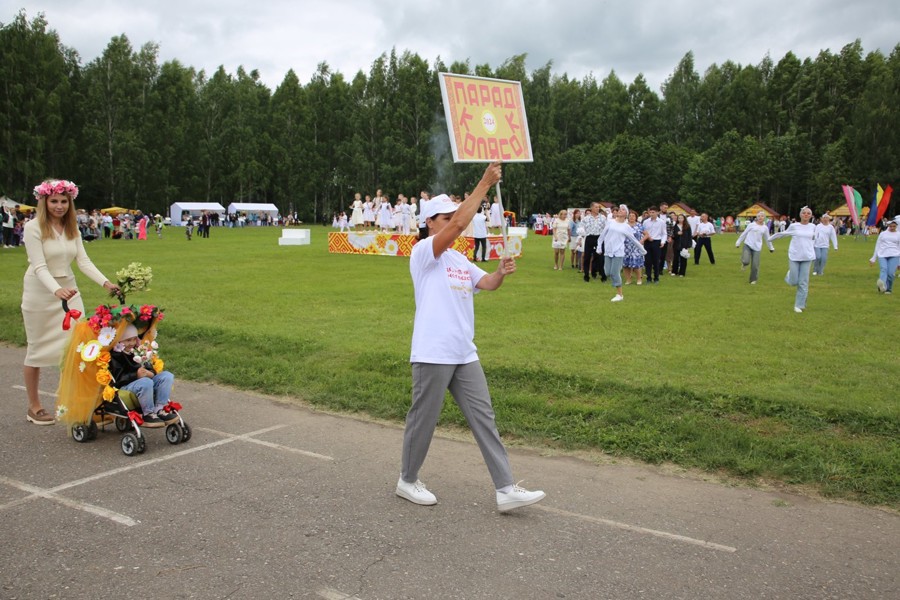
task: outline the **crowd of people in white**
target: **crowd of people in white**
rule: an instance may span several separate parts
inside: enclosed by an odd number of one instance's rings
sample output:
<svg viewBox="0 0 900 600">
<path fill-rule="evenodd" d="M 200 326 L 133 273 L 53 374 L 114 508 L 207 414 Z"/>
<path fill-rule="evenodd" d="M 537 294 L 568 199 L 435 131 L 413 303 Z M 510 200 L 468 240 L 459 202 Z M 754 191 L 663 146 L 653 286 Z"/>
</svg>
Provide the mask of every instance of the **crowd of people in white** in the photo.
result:
<svg viewBox="0 0 900 600">
<path fill-rule="evenodd" d="M 587 209 L 562 210 L 556 215 L 542 217 L 536 228 L 547 226 L 552 239 L 553 270 L 564 270 L 567 252 L 571 269 L 576 269 L 587 283 L 599 277 L 604 282 L 610 279 L 616 293 L 611 302 L 622 302 L 624 285 L 659 284 L 661 274 L 668 272 L 671 277 L 685 277 L 689 259 L 693 256 L 695 266 L 699 266 L 704 250 L 711 265 L 716 264 L 712 241 L 714 236 L 722 233 L 722 225 L 714 224 L 706 213 L 689 215 L 669 213 L 667 204 L 650 207 L 641 214 L 623 205 L 605 208 L 596 202 Z M 794 306 L 795 313 L 805 311 L 810 276 L 824 276 L 830 246 L 837 251 L 839 232 L 852 232 L 842 221 L 833 222 L 827 212 L 815 223 L 811 209 L 803 207 L 798 220 L 772 219 L 761 210 L 753 221 L 735 222 L 739 233 L 735 246 L 742 247 L 741 270 L 750 268 L 749 285 L 756 285 L 759 275 L 760 256 L 764 246 L 774 253 L 773 241 L 783 237 L 792 238 L 788 249 L 789 269 L 784 281 L 797 288 Z M 892 220 L 884 219 L 871 233 L 879 233 L 870 263 L 881 266 L 876 286 L 878 292 L 890 294 L 900 258 L 900 236 L 897 232 L 900 215 Z"/>
</svg>

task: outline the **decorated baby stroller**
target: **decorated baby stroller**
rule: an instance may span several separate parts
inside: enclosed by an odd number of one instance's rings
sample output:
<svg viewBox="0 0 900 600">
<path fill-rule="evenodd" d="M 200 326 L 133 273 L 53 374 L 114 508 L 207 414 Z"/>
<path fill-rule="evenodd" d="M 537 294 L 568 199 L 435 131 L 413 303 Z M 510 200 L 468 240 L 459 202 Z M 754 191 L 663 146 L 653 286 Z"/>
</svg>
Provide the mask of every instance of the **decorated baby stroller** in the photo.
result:
<svg viewBox="0 0 900 600">
<path fill-rule="evenodd" d="M 76 442 L 83 443 L 96 439 L 99 430 L 113 423 L 122 436 L 120 445 L 123 453 L 128 456 L 144 453 L 146 446 L 144 420 L 139 402 L 133 392 L 117 388 L 109 369 L 111 357 L 110 351 L 117 346 L 128 326 L 134 326 L 141 341 L 135 353 L 144 364 L 159 374 L 165 366 L 156 351 L 156 326 L 163 318 L 163 312 L 154 305 L 125 305 L 124 295 L 119 295 L 120 305 L 100 305 L 89 319 L 75 323 L 69 344 L 63 356 L 57 407 L 57 419 L 68 426 L 71 436 Z M 175 417 L 168 418 L 165 432 L 167 441 L 172 444 L 184 443 L 191 438 L 191 430 L 180 414 L 182 407 L 177 402 L 169 401 L 162 410 Z M 71 311 L 63 300 L 64 319 L 63 329 L 71 329 L 71 319 L 80 317 L 77 311 Z"/>
</svg>

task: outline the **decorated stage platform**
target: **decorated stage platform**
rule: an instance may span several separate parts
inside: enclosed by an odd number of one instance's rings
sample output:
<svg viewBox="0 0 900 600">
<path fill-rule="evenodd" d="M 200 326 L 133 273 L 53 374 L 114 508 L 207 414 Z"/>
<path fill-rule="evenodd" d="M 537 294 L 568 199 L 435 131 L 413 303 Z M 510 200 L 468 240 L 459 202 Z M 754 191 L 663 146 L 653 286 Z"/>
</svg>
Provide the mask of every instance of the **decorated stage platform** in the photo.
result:
<svg viewBox="0 0 900 600">
<path fill-rule="evenodd" d="M 363 232 L 329 232 L 328 237 L 328 249 L 330 253 L 359 254 L 405 257 L 410 256 L 412 248 L 418 239 L 418 235 L 407 235 L 391 233 Z M 488 260 L 499 260 L 504 249 L 502 236 L 487 236 Z M 475 246 L 475 239 L 470 237 L 459 237 L 452 247 L 472 259 Z M 522 238 L 515 236 L 509 236 L 509 253 L 516 257 L 521 256 L 522 248 Z"/>
</svg>

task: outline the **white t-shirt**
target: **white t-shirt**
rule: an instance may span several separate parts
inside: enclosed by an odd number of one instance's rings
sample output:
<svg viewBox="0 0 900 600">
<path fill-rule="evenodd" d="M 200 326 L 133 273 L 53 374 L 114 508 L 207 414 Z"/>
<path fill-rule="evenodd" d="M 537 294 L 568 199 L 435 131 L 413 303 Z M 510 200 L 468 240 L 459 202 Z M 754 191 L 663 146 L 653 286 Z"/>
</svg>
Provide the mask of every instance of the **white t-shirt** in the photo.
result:
<svg viewBox="0 0 900 600">
<path fill-rule="evenodd" d="M 698 226 L 701 221 L 701 217 L 692 215 L 687 217 L 688 224 L 689 224 L 693 233 L 697 232 Z"/>
<path fill-rule="evenodd" d="M 473 237 L 478 238 L 486 238 L 488 234 L 486 223 L 487 220 L 483 212 L 475 214 L 472 221 L 473 231 Z"/>
<path fill-rule="evenodd" d="M 714 235 L 715 235 L 715 226 L 710 222 L 708 221 L 705 223 L 702 222 L 698 223 L 697 228 L 691 230 L 699 236 L 703 236 L 704 235 L 708 237 Z"/>
<path fill-rule="evenodd" d="M 786 231 L 777 233 L 770 237 L 771 240 L 789 236 L 792 238 L 788 250 L 788 257 L 790 261 L 801 262 L 815 260 L 814 239 L 815 241 L 815 225 L 811 223 L 804 224 L 797 222 L 791 224 Z"/>
<path fill-rule="evenodd" d="M 413 282 L 416 307 L 410 363 L 451 364 L 465 364 L 479 360 L 474 342 L 474 300 L 475 286 L 487 273 L 468 260 L 464 255 L 453 249 L 448 249 L 435 260 L 433 248 L 434 235 L 413 246 L 410 259 L 410 271 Z"/>
</svg>

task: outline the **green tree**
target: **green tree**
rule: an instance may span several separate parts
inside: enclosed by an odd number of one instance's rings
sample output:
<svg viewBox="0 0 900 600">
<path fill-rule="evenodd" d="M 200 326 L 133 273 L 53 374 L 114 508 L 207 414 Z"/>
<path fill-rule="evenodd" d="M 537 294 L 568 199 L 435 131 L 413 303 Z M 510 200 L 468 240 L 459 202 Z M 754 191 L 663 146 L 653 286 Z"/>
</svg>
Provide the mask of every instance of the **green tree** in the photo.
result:
<svg viewBox="0 0 900 600">
<path fill-rule="evenodd" d="M 77 73 L 77 56 L 61 44 L 55 31 L 48 29 L 48 24 L 42 13 L 29 22 L 24 10 L 18 13 L 11 23 L 0 26 L 0 124 L 0 142 L 4 151 L 0 154 L 0 172 L 2 191 L 15 198 L 31 200 L 31 189 L 45 177 L 55 176 L 75 178 L 79 175 L 74 169 L 74 132 L 67 128 L 67 117 L 74 99 L 71 84 Z"/>
</svg>

